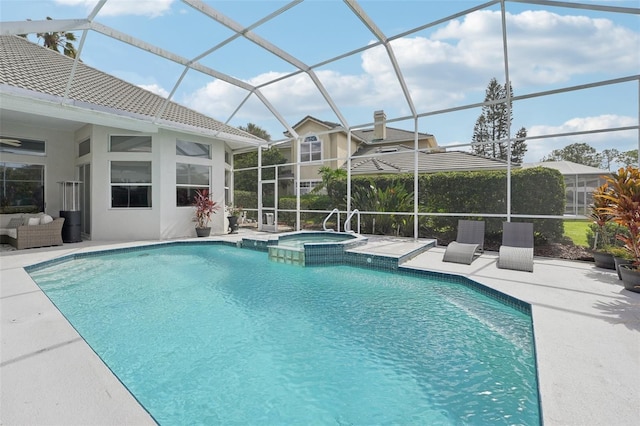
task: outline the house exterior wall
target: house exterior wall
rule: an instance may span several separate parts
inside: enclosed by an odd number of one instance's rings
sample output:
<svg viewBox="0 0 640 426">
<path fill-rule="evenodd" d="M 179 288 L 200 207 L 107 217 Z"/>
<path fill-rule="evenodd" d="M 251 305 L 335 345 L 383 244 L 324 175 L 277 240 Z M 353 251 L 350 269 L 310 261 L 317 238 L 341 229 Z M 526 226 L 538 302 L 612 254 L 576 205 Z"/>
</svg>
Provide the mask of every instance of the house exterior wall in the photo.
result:
<svg viewBox="0 0 640 426">
<path fill-rule="evenodd" d="M 127 240 L 168 239 L 182 237 L 195 237 L 194 207 L 176 207 L 176 162 L 211 166 L 210 189 L 213 198 L 221 207 L 210 223 L 212 234 L 222 234 L 226 232 L 224 209 L 225 159 L 225 143 L 220 140 L 160 129 L 157 133 L 143 133 L 96 125 L 85 125 L 75 131 L 59 131 L 49 128 L 39 128 L 25 124 L 2 121 L 2 132 L 5 137 L 25 138 L 45 141 L 45 156 L 2 153 L 1 161 L 18 163 L 41 164 L 45 165 L 45 213 L 57 217 L 61 208 L 59 181 L 77 180 L 77 167 L 84 164 L 91 164 L 91 227 L 90 232 L 92 240 Z M 111 161 L 150 161 L 152 165 L 152 208 L 111 208 L 110 165 Z M 127 152 L 109 152 L 110 135 L 150 135 L 152 139 L 152 149 L 151 153 Z M 176 139 L 211 145 L 211 159 L 176 156 Z M 90 154 L 79 157 L 79 144 L 90 138 Z M 0 225 L 5 225 L 11 218 L 19 215 L 0 215 Z"/>
<path fill-rule="evenodd" d="M 2 152 L 0 162 L 20 163 L 44 165 L 45 179 L 44 197 L 45 205 L 45 213 L 58 218 L 61 205 L 59 186 L 58 181 L 73 180 L 75 176 L 74 164 L 72 159 L 75 157 L 73 132 L 58 130 L 50 128 L 41 128 L 25 123 L 9 122 L 2 119 L 1 124 L 3 137 L 25 138 L 45 141 L 45 155 L 21 155 Z M 19 214 L 14 215 L 3 215 L 0 225 L 6 225 L 12 217 L 22 216 Z"/>
<path fill-rule="evenodd" d="M 225 179 L 224 142 L 162 130 L 152 135 L 152 153 L 108 152 L 110 135 L 144 135 L 146 134 L 99 126 L 94 126 L 92 134 L 92 238 L 100 240 L 112 240 L 137 238 L 142 239 L 166 239 L 189 236 L 195 237 L 194 208 L 189 206 L 181 207 L 176 206 L 176 163 L 186 163 L 211 166 L 210 178 L 212 199 L 222 207 L 211 219 L 212 234 L 224 234 L 224 183 Z M 110 161 L 152 161 L 152 208 L 111 208 Z M 211 145 L 211 160 L 207 159 L 177 156 L 175 146 L 177 139 Z"/>
<path fill-rule="evenodd" d="M 312 121 L 307 121 L 298 128 L 296 130 L 301 138 L 312 134 L 317 135 L 320 140 L 322 140 L 322 159 L 332 158 L 331 136 L 327 134 L 318 134 L 322 132 L 326 132 L 327 128 L 319 123 Z M 321 162 L 307 163 L 301 163 L 300 170 L 300 180 L 304 181 L 313 180 L 321 180 L 318 169 L 326 164 L 322 161 Z M 292 158 L 298 160 L 298 143 L 292 143 Z"/>
</svg>

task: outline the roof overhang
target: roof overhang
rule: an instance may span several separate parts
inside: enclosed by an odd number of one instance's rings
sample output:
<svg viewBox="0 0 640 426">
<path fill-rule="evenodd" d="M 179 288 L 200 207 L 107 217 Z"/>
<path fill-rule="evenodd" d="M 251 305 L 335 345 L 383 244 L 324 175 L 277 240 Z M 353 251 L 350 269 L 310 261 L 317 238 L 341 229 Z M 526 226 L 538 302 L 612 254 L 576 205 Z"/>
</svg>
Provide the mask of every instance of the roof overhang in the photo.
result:
<svg viewBox="0 0 640 426">
<path fill-rule="evenodd" d="M 0 85 L 0 103 L 2 111 L 8 111 L 29 115 L 29 121 L 31 125 L 38 124 L 38 117 L 42 117 L 42 122 L 49 122 L 53 119 L 64 121 L 59 127 L 69 130 L 74 131 L 87 124 L 91 124 L 118 128 L 131 131 L 150 133 L 156 133 L 161 129 L 224 140 L 233 150 L 248 147 L 254 147 L 267 142 L 218 131 L 205 129 L 131 113 L 90 103 L 76 101 L 42 93 L 7 85 Z M 16 113 L 9 116 L 16 117 Z"/>
</svg>

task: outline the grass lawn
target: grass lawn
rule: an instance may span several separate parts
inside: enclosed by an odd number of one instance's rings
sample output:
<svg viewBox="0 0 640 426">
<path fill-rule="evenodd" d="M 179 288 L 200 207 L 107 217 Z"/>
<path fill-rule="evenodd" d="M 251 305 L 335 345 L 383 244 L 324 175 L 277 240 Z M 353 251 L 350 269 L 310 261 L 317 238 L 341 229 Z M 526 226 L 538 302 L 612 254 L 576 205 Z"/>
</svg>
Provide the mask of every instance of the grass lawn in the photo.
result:
<svg viewBox="0 0 640 426">
<path fill-rule="evenodd" d="M 569 238 L 573 241 L 575 245 L 584 246 L 588 246 L 586 234 L 591 221 L 587 220 L 565 220 L 564 223 L 564 235 Z"/>
</svg>

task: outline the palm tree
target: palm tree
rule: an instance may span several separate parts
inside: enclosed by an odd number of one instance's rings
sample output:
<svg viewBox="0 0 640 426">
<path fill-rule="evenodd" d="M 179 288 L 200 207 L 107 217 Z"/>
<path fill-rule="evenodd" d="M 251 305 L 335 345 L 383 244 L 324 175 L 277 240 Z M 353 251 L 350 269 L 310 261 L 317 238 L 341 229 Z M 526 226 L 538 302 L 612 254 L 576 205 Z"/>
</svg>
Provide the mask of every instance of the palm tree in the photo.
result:
<svg viewBox="0 0 640 426">
<path fill-rule="evenodd" d="M 64 55 L 75 59 L 77 54 L 75 47 L 72 42 L 78 41 L 72 32 L 62 31 L 61 32 L 37 33 L 38 40 L 42 39 L 45 47 L 60 53 L 61 48 Z M 47 15 L 46 20 L 52 20 L 52 18 Z M 26 38 L 27 34 L 22 34 L 19 36 Z"/>
<path fill-rule="evenodd" d="M 267 141 L 271 141 L 271 137 L 269 133 L 265 130 L 259 126 L 253 123 L 248 123 L 246 127 L 242 126 L 237 127 L 241 130 L 263 139 Z"/>
</svg>

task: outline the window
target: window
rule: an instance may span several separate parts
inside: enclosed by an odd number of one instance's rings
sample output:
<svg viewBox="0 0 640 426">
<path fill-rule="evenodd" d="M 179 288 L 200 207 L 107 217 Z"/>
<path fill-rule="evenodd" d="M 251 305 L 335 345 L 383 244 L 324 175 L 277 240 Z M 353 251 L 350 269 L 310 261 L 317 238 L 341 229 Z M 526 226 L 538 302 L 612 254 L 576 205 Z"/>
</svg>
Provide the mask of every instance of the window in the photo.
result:
<svg viewBox="0 0 640 426">
<path fill-rule="evenodd" d="M 314 135 L 310 135 L 305 137 L 303 141 L 300 145 L 300 161 L 305 162 L 320 161 L 322 158 L 322 142 L 318 137 Z"/>
<path fill-rule="evenodd" d="M 81 157 L 90 153 L 90 138 L 86 140 L 81 142 L 78 146 L 78 156 Z"/>
<path fill-rule="evenodd" d="M 19 138 L 15 138 L 0 136 L 0 152 L 25 155 L 32 155 L 45 156 L 45 141 L 33 140 Z"/>
<path fill-rule="evenodd" d="M 176 192 L 177 206 L 191 206 L 193 203 L 196 190 L 209 189 L 210 179 L 210 167 L 201 165 L 197 165 L 177 163 L 176 166 Z"/>
<path fill-rule="evenodd" d="M 176 154 L 178 155 L 192 157 L 211 159 L 210 146 L 206 144 L 177 140 L 176 143 Z"/>
<path fill-rule="evenodd" d="M 0 213 L 33 213 L 44 212 L 44 166 L 40 165 L 0 162 Z"/>
<path fill-rule="evenodd" d="M 111 136 L 110 141 L 110 152 L 151 152 L 151 144 L 152 140 L 151 136 Z"/>
<path fill-rule="evenodd" d="M 111 164 L 111 206 L 114 208 L 148 208 L 152 207 L 151 202 L 152 198 L 151 171 L 151 162 L 137 161 L 113 161 Z"/>
<path fill-rule="evenodd" d="M 301 180 L 300 185 L 300 195 L 308 194 L 309 193 L 317 186 L 322 182 L 320 181 L 306 181 L 302 182 Z"/>
</svg>

